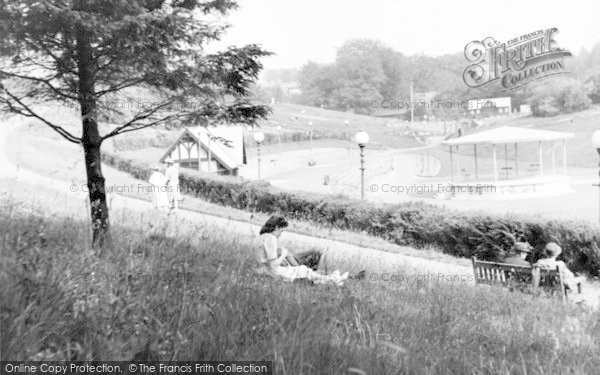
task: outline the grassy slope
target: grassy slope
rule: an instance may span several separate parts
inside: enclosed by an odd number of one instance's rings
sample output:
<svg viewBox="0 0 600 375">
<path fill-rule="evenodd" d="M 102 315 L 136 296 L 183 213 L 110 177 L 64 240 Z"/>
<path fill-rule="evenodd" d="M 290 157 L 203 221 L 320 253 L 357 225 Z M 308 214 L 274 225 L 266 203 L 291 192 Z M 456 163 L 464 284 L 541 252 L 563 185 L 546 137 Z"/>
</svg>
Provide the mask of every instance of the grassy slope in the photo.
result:
<svg viewBox="0 0 600 375">
<path fill-rule="evenodd" d="M 413 137 L 406 134 L 406 130 L 386 127 L 388 120 L 374 117 L 330 110 L 287 103 L 276 104 L 271 116 L 266 120 L 258 123 L 265 131 L 276 132 L 276 127 L 281 125 L 283 129 L 307 131 L 312 129 L 324 133 L 330 133 L 341 135 L 346 139 L 352 139 L 357 132 L 362 129 L 370 134 L 371 142 L 375 144 L 389 147 L 404 148 L 420 146 Z M 313 122 L 312 127 L 308 125 L 309 120 Z M 348 126 L 344 123 L 348 119 Z"/>
<path fill-rule="evenodd" d="M 100 258 L 87 251 L 88 226 L 74 219 L 45 218 L 25 213 L 20 203 L 1 200 L 0 207 L 1 242 L 0 297 L 2 301 L 0 356 L 10 360 L 41 359 L 65 360 L 151 358 L 165 360 L 272 360 L 277 373 L 342 374 L 350 368 L 361 369 L 370 374 L 418 373 L 438 374 L 495 373 L 534 374 L 595 373 L 600 365 L 600 327 L 597 313 L 583 309 L 493 288 L 469 286 L 459 282 L 392 283 L 348 282 L 344 287 L 293 285 L 258 276 L 252 272 L 251 244 L 245 238 L 225 237 L 213 228 L 163 224 L 159 221 L 140 223 L 134 215 L 123 221 L 127 227 L 115 227 L 116 245 Z"/>
<path fill-rule="evenodd" d="M 276 104 L 268 119 L 259 121 L 258 125 L 264 133 L 278 134 L 277 126 L 282 126 L 282 132 L 299 132 L 306 133 L 310 130 L 323 134 L 332 136 L 332 138 L 353 140 L 355 133 L 362 129 L 370 134 L 373 145 L 378 146 L 404 148 L 419 146 L 414 137 L 408 135 L 406 129 L 396 129 L 385 126 L 389 120 L 361 115 L 287 103 Z M 174 136 L 160 127 L 159 129 L 146 129 L 134 133 L 121 136 L 117 139 L 133 139 L 142 137 L 148 139 L 154 139 L 154 143 L 168 143 Z M 114 124 L 124 120 L 133 114 L 132 110 L 136 108 L 137 98 L 134 94 L 132 101 L 134 108 L 129 110 L 124 110 L 122 116 L 116 116 L 110 119 Z M 312 126 L 307 125 L 309 121 L 313 122 Z M 348 125 L 345 124 L 345 119 L 349 121 Z M 181 132 L 175 131 L 176 135 Z"/>
</svg>

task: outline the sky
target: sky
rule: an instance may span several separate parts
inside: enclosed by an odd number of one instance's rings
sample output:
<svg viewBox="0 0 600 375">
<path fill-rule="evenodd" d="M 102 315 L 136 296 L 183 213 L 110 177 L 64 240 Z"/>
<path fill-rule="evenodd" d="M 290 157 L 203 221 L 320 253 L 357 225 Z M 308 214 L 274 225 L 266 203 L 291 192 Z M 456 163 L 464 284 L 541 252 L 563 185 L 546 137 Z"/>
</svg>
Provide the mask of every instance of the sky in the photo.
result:
<svg viewBox="0 0 600 375">
<path fill-rule="evenodd" d="M 274 69 L 300 67 L 308 61 L 326 63 L 334 61 L 336 51 L 345 41 L 355 38 L 375 39 L 394 49 L 407 55 L 422 53 L 433 56 L 463 51 L 466 44 L 473 40 L 480 40 L 490 36 L 502 42 L 541 29 L 556 27 L 560 30 L 555 39 L 559 45 L 577 55 L 583 47 L 589 49 L 600 40 L 600 0 L 571 0 L 567 1 L 521 0 L 485 1 L 477 0 L 439 1 L 427 0 L 410 1 L 376 0 L 368 1 L 346 0 L 239 0 L 239 7 L 224 19 L 232 25 L 221 41 L 210 47 L 214 48 L 255 43 L 277 55 L 262 59 L 265 69 Z"/>
</svg>

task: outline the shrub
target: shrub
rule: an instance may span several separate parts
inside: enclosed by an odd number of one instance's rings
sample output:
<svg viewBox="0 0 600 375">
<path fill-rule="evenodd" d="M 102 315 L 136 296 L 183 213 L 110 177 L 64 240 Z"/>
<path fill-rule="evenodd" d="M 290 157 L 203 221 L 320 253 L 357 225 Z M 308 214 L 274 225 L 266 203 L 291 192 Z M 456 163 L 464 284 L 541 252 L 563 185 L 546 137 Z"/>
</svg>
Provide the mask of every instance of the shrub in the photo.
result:
<svg viewBox="0 0 600 375">
<path fill-rule="evenodd" d="M 586 89 L 581 82 L 574 80 L 553 80 L 533 87 L 533 93 L 530 99 L 531 111 L 534 116 L 545 117 L 555 116 L 562 113 L 570 113 L 583 110 L 590 107 L 591 101 L 586 92 Z"/>
<path fill-rule="evenodd" d="M 239 177 L 223 176 L 182 169 L 180 176 L 181 189 L 188 194 L 218 204 L 245 210 L 269 213 L 280 213 L 292 219 L 302 220 L 339 229 L 363 232 L 398 244 L 416 246 L 433 245 L 445 253 L 462 257 L 476 256 L 481 259 L 496 260 L 518 240 L 527 240 L 537 249 L 533 257 L 538 257 L 546 243 L 552 241 L 558 242 L 563 248 L 563 257 L 574 270 L 588 272 L 593 275 L 598 275 L 600 270 L 600 230 L 584 222 L 566 221 L 549 221 L 512 216 L 474 214 L 452 210 L 419 202 L 407 202 L 396 204 L 376 204 L 347 197 L 305 192 L 280 190 L 263 181 L 249 181 Z M 150 166 L 139 161 L 127 160 L 115 155 L 103 153 L 104 162 L 130 174 L 138 179 L 147 180 L 150 173 Z"/>
<path fill-rule="evenodd" d="M 162 135 L 162 134 L 150 136 L 145 136 L 137 135 L 134 137 L 116 137 L 112 138 L 113 147 L 117 151 L 139 150 L 153 147 L 160 148 L 168 148 L 179 134 L 178 132 L 176 135 L 171 137 Z"/>
<path fill-rule="evenodd" d="M 586 92 L 593 103 L 600 103 L 600 73 L 596 73 L 596 74 L 589 76 L 586 80 L 585 86 Z"/>
</svg>

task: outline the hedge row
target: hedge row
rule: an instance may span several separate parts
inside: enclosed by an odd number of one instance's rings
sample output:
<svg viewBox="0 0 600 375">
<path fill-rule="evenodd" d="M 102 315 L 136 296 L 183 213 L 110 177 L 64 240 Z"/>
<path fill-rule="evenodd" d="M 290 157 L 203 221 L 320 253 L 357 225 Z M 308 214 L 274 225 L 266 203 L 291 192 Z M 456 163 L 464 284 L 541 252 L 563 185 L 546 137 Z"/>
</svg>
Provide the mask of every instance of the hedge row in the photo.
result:
<svg viewBox="0 0 600 375">
<path fill-rule="evenodd" d="M 515 241 L 527 240 L 535 247 L 534 258 L 541 256 L 545 244 L 550 241 L 558 242 L 563 248 L 563 258 L 574 271 L 586 271 L 593 275 L 598 275 L 600 270 L 600 229 L 584 222 L 551 220 L 505 215 L 489 215 L 457 211 L 419 202 L 410 202 L 395 204 L 376 204 L 346 197 L 304 192 L 280 190 L 263 181 L 249 181 L 240 177 L 220 176 L 190 170 L 182 169 L 180 173 L 180 182 L 183 191 L 190 195 L 218 204 L 246 210 L 270 213 L 278 212 L 289 218 L 308 221 L 322 226 L 367 233 L 401 245 L 408 245 L 420 248 L 426 245 L 432 245 L 445 253 L 462 257 L 476 256 L 480 259 L 499 260 Z M 125 159 L 117 155 L 103 154 L 104 162 L 139 179 L 147 180 L 150 172 L 149 165 L 136 161 Z"/>
<path fill-rule="evenodd" d="M 291 142 L 309 141 L 311 138 L 310 132 L 294 131 L 287 131 L 279 133 L 275 132 L 266 131 L 264 132 L 265 138 L 262 144 L 276 144 L 281 140 L 282 143 Z M 347 134 L 343 133 L 338 134 L 330 133 L 317 132 L 313 132 L 312 137 L 313 140 L 322 139 L 349 139 Z M 252 142 L 249 136 L 247 139 L 248 142 Z"/>
<path fill-rule="evenodd" d="M 114 149 L 119 152 L 133 150 L 138 150 L 152 147 L 161 148 L 168 148 L 175 140 L 181 132 L 174 132 L 172 136 L 159 135 L 130 137 L 116 137 L 112 139 Z M 280 134 L 276 132 L 264 132 L 265 138 L 262 144 L 277 144 L 281 140 L 282 143 L 291 142 L 296 142 L 323 139 L 332 139 L 351 140 L 354 135 L 349 133 L 313 132 L 312 137 L 309 132 L 295 131 L 287 131 Z M 254 145 L 248 132 L 245 140 L 247 144 Z"/>
<path fill-rule="evenodd" d="M 149 148 L 153 147 L 158 148 L 168 148 L 175 140 L 177 135 L 171 137 L 154 135 L 152 136 L 124 137 L 118 137 L 112 138 L 113 146 L 115 150 L 120 151 L 137 150 Z"/>
</svg>

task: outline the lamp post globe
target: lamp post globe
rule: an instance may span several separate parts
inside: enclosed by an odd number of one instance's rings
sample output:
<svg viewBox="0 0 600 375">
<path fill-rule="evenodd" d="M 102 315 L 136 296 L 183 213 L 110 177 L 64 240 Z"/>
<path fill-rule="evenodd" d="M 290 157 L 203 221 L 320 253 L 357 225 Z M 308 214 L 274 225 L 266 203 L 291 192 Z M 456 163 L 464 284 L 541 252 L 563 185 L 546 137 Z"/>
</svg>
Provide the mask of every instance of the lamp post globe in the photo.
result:
<svg viewBox="0 0 600 375">
<path fill-rule="evenodd" d="M 253 136 L 255 142 L 257 142 L 259 144 L 264 141 L 265 136 L 263 132 L 257 131 L 259 132 L 255 132 Z"/>
<path fill-rule="evenodd" d="M 596 149 L 600 149 L 600 130 L 596 130 L 592 135 L 591 140 L 591 142 L 594 148 Z"/>
<path fill-rule="evenodd" d="M 361 130 L 355 134 L 355 142 L 360 146 L 364 146 L 369 143 L 370 138 L 367 132 Z"/>
</svg>

